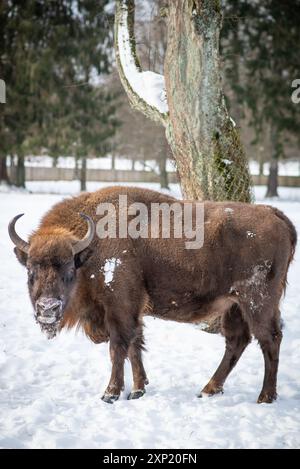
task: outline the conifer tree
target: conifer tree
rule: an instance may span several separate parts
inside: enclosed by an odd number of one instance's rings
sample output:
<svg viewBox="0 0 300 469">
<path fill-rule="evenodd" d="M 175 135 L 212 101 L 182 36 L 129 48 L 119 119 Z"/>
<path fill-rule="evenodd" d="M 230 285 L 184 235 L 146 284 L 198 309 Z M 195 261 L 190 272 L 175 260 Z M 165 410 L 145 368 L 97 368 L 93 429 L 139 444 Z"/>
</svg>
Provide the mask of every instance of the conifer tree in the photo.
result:
<svg viewBox="0 0 300 469">
<path fill-rule="evenodd" d="M 251 113 L 251 124 L 254 128 L 258 141 L 267 130 L 271 144 L 270 169 L 267 197 L 277 196 L 277 190 L 278 160 L 285 155 L 285 146 L 290 136 L 294 135 L 299 138 L 300 113 L 299 108 L 292 100 L 292 84 L 294 80 L 300 77 L 300 56 L 299 52 L 300 36 L 299 20 L 300 16 L 300 0 L 262 0 L 258 2 L 251 0 L 240 1 L 224 0 L 225 15 L 222 43 L 222 53 L 226 65 L 228 85 L 232 88 L 239 103 L 245 103 Z M 243 69 L 243 80 L 236 74 Z"/>
<path fill-rule="evenodd" d="M 109 116 L 109 112 L 114 112 L 114 106 L 110 102 L 107 111 L 101 108 L 114 96 L 103 96 L 102 88 L 95 78 L 108 72 L 111 60 L 111 33 L 107 25 L 108 15 L 105 10 L 109 0 L 96 1 L 60 0 L 54 2 L 31 0 L 20 2 L 16 0 L 7 0 L 1 3 L 0 12 L 1 35 L 0 48 L 0 76 L 7 83 L 7 102 L 1 109 L 1 127 L 0 154 L 4 165 L 7 154 L 17 156 L 17 173 L 15 182 L 19 185 L 25 185 L 24 156 L 28 154 L 37 154 L 43 150 L 52 153 L 55 158 L 71 147 L 75 140 L 66 140 L 73 136 L 72 116 L 81 114 L 81 122 L 89 121 L 88 113 L 97 106 L 103 111 L 97 115 L 99 125 L 103 117 L 101 139 L 107 138 L 113 131 L 113 120 Z M 100 137 L 91 135 L 92 129 L 98 131 L 98 126 L 89 126 L 90 141 L 96 141 Z M 103 130 L 109 120 L 109 130 Z M 80 94 L 82 98 L 71 101 Z M 84 102 L 82 109 L 76 108 Z M 78 88 L 78 93 L 73 91 Z"/>
</svg>

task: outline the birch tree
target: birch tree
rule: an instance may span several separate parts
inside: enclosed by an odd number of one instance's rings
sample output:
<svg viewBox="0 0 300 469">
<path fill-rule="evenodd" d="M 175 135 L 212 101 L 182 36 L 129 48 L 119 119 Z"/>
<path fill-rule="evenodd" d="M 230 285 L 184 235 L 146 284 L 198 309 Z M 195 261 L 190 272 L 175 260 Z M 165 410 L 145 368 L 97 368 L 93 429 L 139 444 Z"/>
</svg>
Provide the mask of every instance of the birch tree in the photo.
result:
<svg viewBox="0 0 300 469">
<path fill-rule="evenodd" d="M 117 66 L 121 80 L 132 106 L 165 127 L 166 136 L 173 153 L 184 198 L 200 200 L 234 200 L 251 202 L 251 185 L 247 160 L 240 140 L 238 128 L 227 112 L 222 87 L 219 53 L 219 39 L 222 22 L 222 12 L 219 0 L 172 0 L 165 9 L 167 28 L 167 48 L 164 66 L 164 76 L 150 71 L 143 71 L 138 58 L 135 39 L 134 20 L 135 4 L 134 0 L 118 0 L 115 19 L 115 46 Z"/>
</svg>

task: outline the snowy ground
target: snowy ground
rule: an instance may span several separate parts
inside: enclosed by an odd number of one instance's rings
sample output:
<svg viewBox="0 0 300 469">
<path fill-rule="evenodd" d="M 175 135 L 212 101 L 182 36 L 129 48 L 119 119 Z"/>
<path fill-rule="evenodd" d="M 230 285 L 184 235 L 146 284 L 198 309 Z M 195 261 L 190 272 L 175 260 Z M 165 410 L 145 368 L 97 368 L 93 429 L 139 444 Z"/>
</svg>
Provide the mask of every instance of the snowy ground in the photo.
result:
<svg viewBox="0 0 300 469">
<path fill-rule="evenodd" d="M 13 215 L 24 211 L 27 215 L 18 223 L 18 230 L 24 236 L 32 230 L 45 210 L 61 199 L 62 195 L 36 194 L 1 191 L 0 196 L 0 299 L 0 447 L 5 448 L 244 448 L 300 448 L 300 295 L 299 280 L 300 276 L 299 249 L 289 276 L 290 284 L 282 308 L 285 325 L 279 376 L 279 400 L 273 405 L 255 404 L 262 383 L 263 362 L 261 353 L 255 341 L 251 344 L 228 380 L 224 395 L 207 399 L 197 399 L 196 394 L 215 370 L 223 354 L 224 342 L 222 337 L 210 335 L 200 331 L 193 326 L 160 321 L 148 317 L 145 330 L 148 350 L 144 359 L 150 382 L 145 396 L 137 401 L 126 401 L 131 384 L 130 368 L 126 365 L 126 390 L 120 400 L 112 406 L 104 403 L 99 399 L 109 379 L 110 367 L 107 344 L 95 346 L 79 333 L 63 333 L 53 341 L 48 341 L 34 322 L 26 288 L 26 274 L 13 255 L 12 246 L 7 234 L 7 223 Z M 300 192 L 281 189 L 282 200 L 273 202 L 292 219 L 300 231 Z M 262 197 L 264 188 L 258 188 L 258 198 Z M 62 192 L 75 192 L 66 186 Z"/>
</svg>

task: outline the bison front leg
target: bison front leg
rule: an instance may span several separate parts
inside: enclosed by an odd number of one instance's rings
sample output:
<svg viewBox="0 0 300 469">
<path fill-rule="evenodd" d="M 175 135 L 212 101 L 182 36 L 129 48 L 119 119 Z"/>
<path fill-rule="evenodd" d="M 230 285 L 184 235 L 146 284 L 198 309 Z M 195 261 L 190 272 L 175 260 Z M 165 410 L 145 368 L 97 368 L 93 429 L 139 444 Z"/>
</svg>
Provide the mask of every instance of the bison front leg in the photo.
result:
<svg viewBox="0 0 300 469">
<path fill-rule="evenodd" d="M 137 331 L 139 326 L 137 316 L 127 312 L 133 310 L 133 307 L 126 309 L 125 307 L 120 314 L 115 312 L 120 310 L 116 306 L 111 310 L 115 313 L 108 316 L 107 321 L 109 333 L 110 347 L 110 353 L 112 365 L 111 377 L 108 385 L 102 398 L 103 402 L 111 403 L 115 402 L 119 397 L 124 388 L 124 367 L 125 359 L 129 357 L 129 353 L 131 345 L 134 340 L 138 335 Z"/>
<path fill-rule="evenodd" d="M 102 395 L 102 400 L 107 403 L 114 403 L 119 397 L 121 393 L 124 388 L 124 364 L 127 353 L 125 344 L 121 344 L 119 341 L 111 340 L 110 343 L 110 353 L 112 365 L 111 377 L 108 385 L 103 396 Z"/>
<path fill-rule="evenodd" d="M 112 366 L 111 378 L 102 399 L 108 403 L 114 403 L 119 397 L 121 392 L 124 388 L 124 363 L 126 358 L 130 358 L 133 367 L 136 385 L 140 384 L 137 377 L 144 371 L 142 365 L 140 352 L 137 351 L 143 346 L 143 339 L 139 317 L 146 293 L 143 288 L 142 277 L 136 261 L 132 262 L 123 260 L 114 270 L 113 287 L 106 288 L 104 299 L 106 312 L 105 321 L 107 331 L 109 335 Z"/>
<path fill-rule="evenodd" d="M 142 352 L 144 345 L 144 341 L 142 329 L 142 326 L 140 326 L 138 331 L 138 335 L 131 344 L 129 348 L 128 355 L 131 363 L 133 376 L 133 387 L 132 391 L 128 396 L 129 400 L 133 399 L 137 399 L 143 396 L 146 392 L 145 387 L 149 382 L 143 365 L 142 358 Z"/>
</svg>

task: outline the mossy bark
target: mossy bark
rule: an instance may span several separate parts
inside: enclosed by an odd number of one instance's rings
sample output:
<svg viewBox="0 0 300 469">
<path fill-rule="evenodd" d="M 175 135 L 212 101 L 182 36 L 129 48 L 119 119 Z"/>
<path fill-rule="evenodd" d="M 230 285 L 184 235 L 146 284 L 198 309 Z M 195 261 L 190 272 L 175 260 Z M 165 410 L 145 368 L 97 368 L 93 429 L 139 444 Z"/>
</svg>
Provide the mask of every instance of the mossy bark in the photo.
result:
<svg viewBox="0 0 300 469">
<path fill-rule="evenodd" d="M 167 129 L 167 137 L 175 158 L 184 196 L 193 199 L 251 201 L 251 186 L 247 160 L 239 136 L 238 130 L 227 112 L 222 87 L 219 53 L 219 40 L 222 18 L 219 2 L 211 0 L 194 1 L 186 0 L 174 0 L 169 3 L 167 22 L 168 45 L 165 62 L 165 76 L 169 110 L 169 119 Z"/>
</svg>

